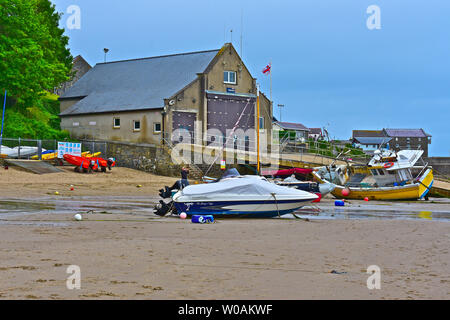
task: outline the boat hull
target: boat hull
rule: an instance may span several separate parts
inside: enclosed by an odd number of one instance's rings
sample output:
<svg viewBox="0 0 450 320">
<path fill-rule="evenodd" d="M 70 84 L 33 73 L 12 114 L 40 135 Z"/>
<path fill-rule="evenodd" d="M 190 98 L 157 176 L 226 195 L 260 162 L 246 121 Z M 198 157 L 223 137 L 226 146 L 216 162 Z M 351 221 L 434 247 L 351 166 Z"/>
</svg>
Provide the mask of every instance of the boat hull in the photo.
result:
<svg viewBox="0 0 450 320">
<path fill-rule="evenodd" d="M 184 212 L 189 216 L 192 215 L 212 215 L 220 217 L 240 217 L 263 218 L 267 218 L 279 216 L 286 214 L 292 213 L 313 200 L 310 199 L 303 199 L 299 200 L 273 200 L 261 201 L 257 200 L 247 201 L 220 201 L 198 202 L 178 202 L 174 201 L 174 205 L 179 213 Z"/>
<path fill-rule="evenodd" d="M 417 183 L 404 185 L 405 186 L 386 187 L 362 188 L 348 187 L 337 185 L 333 191 L 331 192 L 333 196 L 339 199 L 355 199 L 355 200 L 368 198 L 370 200 L 415 200 L 424 198 L 429 192 L 433 184 L 434 179 L 432 170 L 428 169 L 422 176 Z M 344 196 L 343 193 L 345 189 L 350 190 L 349 194 Z"/>
<path fill-rule="evenodd" d="M 91 166 L 93 171 L 98 169 L 98 166 L 96 162 L 88 158 L 78 157 L 80 156 L 75 156 L 67 154 L 63 154 L 65 155 L 63 156 L 64 160 L 71 164 L 76 166 L 77 167 L 81 167 L 84 169 L 89 169 Z M 92 166 L 91 161 L 95 162 L 94 163 Z"/>
</svg>

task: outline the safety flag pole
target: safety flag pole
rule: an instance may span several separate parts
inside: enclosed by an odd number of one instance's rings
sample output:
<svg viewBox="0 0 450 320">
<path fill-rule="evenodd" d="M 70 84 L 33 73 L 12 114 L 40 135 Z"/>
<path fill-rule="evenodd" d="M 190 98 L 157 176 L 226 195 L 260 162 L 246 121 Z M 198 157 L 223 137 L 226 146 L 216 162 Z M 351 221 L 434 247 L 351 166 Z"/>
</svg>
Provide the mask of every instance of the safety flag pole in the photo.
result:
<svg viewBox="0 0 450 320">
<path fill-rule="evenodd" d="M 0 140 L 0 153 L 1 155 L 2 142 L 3 132 L 4 122 L 5 112 L 6 102 L 7 94 L 7 90 L 5 90 L 4 105 L 3 104 L 2 121 L 1 127 Z"/>
</svg>

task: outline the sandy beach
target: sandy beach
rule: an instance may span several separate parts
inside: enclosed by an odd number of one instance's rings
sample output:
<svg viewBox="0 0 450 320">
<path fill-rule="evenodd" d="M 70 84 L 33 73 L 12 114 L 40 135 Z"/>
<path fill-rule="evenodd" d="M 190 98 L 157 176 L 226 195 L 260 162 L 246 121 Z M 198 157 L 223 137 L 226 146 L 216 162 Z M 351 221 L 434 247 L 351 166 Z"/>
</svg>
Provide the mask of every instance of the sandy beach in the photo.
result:
<svg viewBox="0 0 450 320">
<path fill-rule="evenodd" d="M 174 217 L 157 217 L 152 212 L 152 205 L 157 199 L 157 189 L 174 182 L 175 178 L 160 177 L 124 168 L 114 168 L 110 173 L 89 175 L 75 173 L 66 168 L 66 172 L 40 176 L 10 168 L 0 171 L 0 208 L 11 208 L 11 215 L 5 209 L 0 217 L 0 299 L 285 299 L 449 299 L 450 295 L 450 222 L 425 219 L 310 219 L 306 220 L 286 219 L 224 219 L 210 225 L 199 225 Z M 395 211 L 406 206 L 419 215 L 425 212 L 450 212 L 450 203 L 439 201 L 391 204 L 354 202 L 348 205 L 357 210 L 364 210 L 370 206 Z M 81 289 L 70 290 L 66 288 L 67 268 L 72 264 L 81 268 Z M 367 268 L 375 264 L 381 268 L 381 289 L 368 290 L 366 283 L 368 277 Z M 74 203 L 85 202 L 92 206 L 103 198 L 107 204 L 101 205 L 92 213 L 83 213 L 83 222 L 74 222 L 73 215 L 87 208 L 71 207 Z M 25 203 L 38 205 L 27 213 L 16 209 L 21 198 Z M 327 197 L 317 207 L 331 211 L 334 200 Z M 70 192 L 69 185 L 75 185 L 75 190 Z"/>
<path fill-rule="evenodd" d="M 64 171 L 64 173 L 60 173 L 40 175 L 34 174 L 12 167 L 7 170 L 0 168 L 0 183 L 1 197 L 40 197 L 52 195 L 57 191 L 62 196 L 85 196 L 92 195 L 96 196 L 105 195 L 115 196 L 140 195 L 158 195 L 158 190 L 165 185 L 171 185 L 178 179 L 176 178 L 157 176 L 152 174 L 126 168 L 115 168 L 111 171 L 104 173 L 84 174 L 76 173 L 70 165 L 63 167 L 58 167 Z M 70 185 L 74 186 L 75 192 L 70 191 Z M 143 187 L 137 188 L 138 184 Z"/>
</svg>

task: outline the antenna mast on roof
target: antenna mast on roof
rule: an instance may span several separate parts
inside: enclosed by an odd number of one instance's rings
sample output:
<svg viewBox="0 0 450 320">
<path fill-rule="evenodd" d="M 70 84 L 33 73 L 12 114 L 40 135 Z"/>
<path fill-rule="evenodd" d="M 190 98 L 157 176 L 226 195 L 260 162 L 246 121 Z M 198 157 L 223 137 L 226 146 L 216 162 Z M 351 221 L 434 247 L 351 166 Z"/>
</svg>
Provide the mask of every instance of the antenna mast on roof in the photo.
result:
<svg viewBox="0 0 450 320">
<path fill-rule="evenodd" d="M 105 48 L 103 49 L 105 54 L 104 59 L 105 64 L 106 62 L 106 56 L 109 51 L 109 49 L 107 48 Z"/>
</svg>

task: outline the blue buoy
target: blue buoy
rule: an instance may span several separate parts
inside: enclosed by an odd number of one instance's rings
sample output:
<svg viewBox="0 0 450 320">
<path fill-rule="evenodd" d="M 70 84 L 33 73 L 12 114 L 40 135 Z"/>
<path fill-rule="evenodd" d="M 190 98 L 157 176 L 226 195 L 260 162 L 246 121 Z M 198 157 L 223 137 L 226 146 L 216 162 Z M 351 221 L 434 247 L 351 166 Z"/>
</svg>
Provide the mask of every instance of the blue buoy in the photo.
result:
<svg viewBox="0 0 450 320">
<path fill-rule="evenodd" d="M 345 206 L 345 202 L 341 200 L 336 200 L 335 202 L 335 206 Z"/>
</svg>

